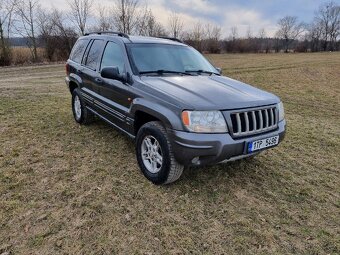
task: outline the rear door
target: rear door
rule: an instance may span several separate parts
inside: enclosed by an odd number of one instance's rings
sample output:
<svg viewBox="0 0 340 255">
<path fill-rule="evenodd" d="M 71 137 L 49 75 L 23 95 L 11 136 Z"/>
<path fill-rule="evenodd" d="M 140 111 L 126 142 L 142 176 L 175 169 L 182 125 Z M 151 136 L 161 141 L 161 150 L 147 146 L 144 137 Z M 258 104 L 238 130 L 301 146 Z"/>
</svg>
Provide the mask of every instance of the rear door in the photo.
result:
<svg viewBox="0 0 340 255">
<path fill-rule="evenodd" d="M 99 72 L 99 66 L 102 53 L 104 44 L 104 40 L 97 39 L 93 39 L 91 43 L 86 52 L 83 61 L 82 67 L 83 67 L 80 71 L 83 78 L 84 87 L 83 90 L 86 94 L 89 97 L 93 100 L 95 100 L 99 95 L 99 89 L 97 81 L 100 75 Z"/>
<path fill-rule="evenodd" d="M 83 79 L 81 70 L 83 69 L 82 64 L 83 57 L 86 50 L 90 42 L 90 39 L 79 39 L 76 43 L 72 50 L 68 63 L 69 65 L 70 79 L 77 83 L 82 88 L 83 84 L 82 78 Z"/>
</svg>

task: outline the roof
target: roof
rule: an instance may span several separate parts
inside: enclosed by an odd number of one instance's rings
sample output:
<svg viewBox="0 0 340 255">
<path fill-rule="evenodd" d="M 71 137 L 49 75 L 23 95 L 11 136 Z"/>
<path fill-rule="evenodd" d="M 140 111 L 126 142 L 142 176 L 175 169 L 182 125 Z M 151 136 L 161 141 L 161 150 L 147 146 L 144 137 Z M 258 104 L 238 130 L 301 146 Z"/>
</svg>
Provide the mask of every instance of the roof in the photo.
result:
<svg viewBox="0 0 340 255">
<path fill-rule="evenodd" d="M 118 37 L 125 43 L 154 43 L 163 44 L 182 45 L 186 45 L 180 41 L 180 40 L 176 38 L 164 37 L 157 37 L 137 36 L 130 36 L 126 34 L 118 32 L 94 32 L 92 33 L 88 33 L 84 35 L 87 36 L 98 36 L 113 37 L 117 38 Z"/>
<path fill-rule="evenodd" d="M 155 37 L 137 36 L 130 36 L 129 38 L 132 43 L 159 43 L 168 44 L 181 45 L 185 45 L 177 39 L 173 38 L 163 38 Z"/>
</svg>

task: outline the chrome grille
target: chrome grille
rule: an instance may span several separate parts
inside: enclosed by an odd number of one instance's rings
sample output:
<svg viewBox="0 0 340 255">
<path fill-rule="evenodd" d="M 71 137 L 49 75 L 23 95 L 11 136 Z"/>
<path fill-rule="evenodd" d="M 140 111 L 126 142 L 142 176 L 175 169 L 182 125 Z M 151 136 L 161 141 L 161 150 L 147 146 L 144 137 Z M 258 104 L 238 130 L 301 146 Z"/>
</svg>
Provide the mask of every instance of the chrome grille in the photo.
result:
<svg viewBox="0 0 340 255">
<path fill-rule="evenodd" d="M 265 132 L 276 128 L 278 123 L 278 116 L 276 107 L 269 107 L 265 108 L 250 110 L 246 111 L 236 112 L 230 114 L 232 127 L 233 136 L 237 137 L 250 135 Z"/>
</svg>

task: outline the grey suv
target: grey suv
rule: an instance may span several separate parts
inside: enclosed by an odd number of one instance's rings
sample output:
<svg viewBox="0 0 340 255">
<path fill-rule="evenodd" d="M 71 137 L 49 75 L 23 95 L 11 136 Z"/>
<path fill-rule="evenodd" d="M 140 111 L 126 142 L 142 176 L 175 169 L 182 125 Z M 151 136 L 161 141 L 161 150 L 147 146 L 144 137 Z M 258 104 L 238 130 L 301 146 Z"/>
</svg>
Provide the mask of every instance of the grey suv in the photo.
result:
<svg viewBox="0 0 340 255">
<path fill-rule="evenodd" d="M 184 166 L 192 165 L 197 166 L 230 161 L 253 156 L 266 149 L 277 145 L 284 137 L 286 125 L 283 106 L 279 98 L 272 94 L 235 80 L 222 76 L 220 70 L 209 63 L 198 51 L 174 38 L 159 38 L 132 36 L 117 32 L 98 32 L 84 35 L 76 42 L 66 66 L 66 82 L 72 95 L 72 107 L 75 120 L 81 124 L 88 124 L 97 116 L 135 140 L 137 161 L 145 177 L 155 184 L 167 184 L 175 181 L 181 176 Z"/>
</svg>

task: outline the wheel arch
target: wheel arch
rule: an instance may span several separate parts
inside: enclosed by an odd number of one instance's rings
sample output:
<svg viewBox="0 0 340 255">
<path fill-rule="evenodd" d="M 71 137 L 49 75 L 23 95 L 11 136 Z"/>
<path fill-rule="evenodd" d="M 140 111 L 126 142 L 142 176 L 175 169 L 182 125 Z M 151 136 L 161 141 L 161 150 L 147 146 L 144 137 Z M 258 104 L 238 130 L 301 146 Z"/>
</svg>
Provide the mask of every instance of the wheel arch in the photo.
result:
<svg viewBox="0 0 340 255">
<path fill-rule="evenodd" d="M 134 133 L 136 134 L 141 126 L 146 123 L 150 121 L 158 121 L 162 122 L 165 128 L 170 129 L 182 129 L 182 124 L 180 119 L 180 115 L 173 111 L 159 104 L 142 99 L 134 100 L 130 110 L 131 115 L 134 116 Z"/>
<path fill-rule="evenodd" d="M 136 110 L 136 111 L 134 115 L 134 135 L 136 136 L 140 128 L 145 124 L 152 121 L 157 121 L 164 122 L 157 117 L 155 115 L 142 110 Z"/>
<path fill-rule="evenodd" d="M 75 89 L 78 88 L 79 88 L 79 86 L 75 81 L 71 80 L 69 83 L 69 88 L 71 95 Z"/>
</svg>

